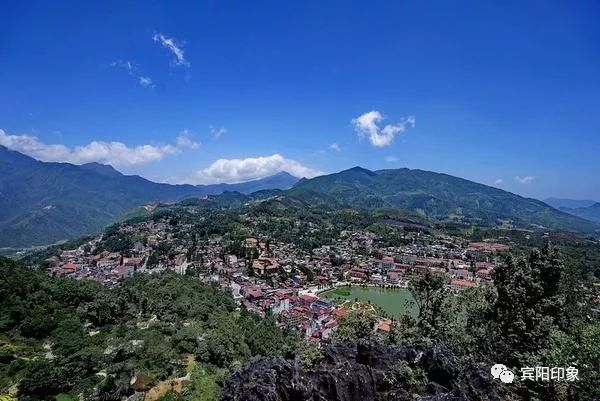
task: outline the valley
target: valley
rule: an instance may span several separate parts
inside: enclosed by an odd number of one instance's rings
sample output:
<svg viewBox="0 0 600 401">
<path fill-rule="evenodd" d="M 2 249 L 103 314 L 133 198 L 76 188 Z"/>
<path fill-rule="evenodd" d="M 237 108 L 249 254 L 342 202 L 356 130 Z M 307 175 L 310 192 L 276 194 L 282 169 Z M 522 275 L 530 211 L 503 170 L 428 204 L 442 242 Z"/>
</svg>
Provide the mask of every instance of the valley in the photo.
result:
<svg viewBox="0 0 600 401">
<path fill-rule="evenodd" d="M 544 341 L 535 346 L 520 342 L 489 352 L 481 336 L 491 336 L 489 330 L 514 330 L 512 324 L 527 325 L 523 337 L 533 331 L 550 342 L 548 328 L 570 335 L 591 335 L 597 324 L 580 317 L 592 312 L 598 296 L 590 286 L 599 275 L 600 245 L 596 239 L 573 233 L 435 224 L 396 213 L 309 205 L 280 191 L 251 195 L 231 193 L 144 208 L 98 235 L 24 255 L 21 260 L 36 271 L 3 262 L 9 285 L 1 288 L 8 294 L 2 307 L 9 335 L 2 340 L 10 362 L 18 358 L 36 358 L 50 352 L 41 365 L 4 365 L 5 387 L 17 380 L 21 393 L 34 397 L 44 394 L 91 392 L 89 397 L 105 397 L 115 391 L 127 396 L 154 394 L 167 380 L 179 380 L 173 396 L 186 398 L 189 393 L 236 398 L 237 375 L 256 374 L 264 367 L 236 369 L 256 355 L 266 364 L 275 363 L 271 357 L 300 358 L 305 373 L 321 367 L 324 354 L 338 347 L 378 348 L 380 343 L 392 347 L 386 352 L 403 352 L 401 346 L 427 340 L 444 347 L 451 361 L 484 361 L 498 357 L 524 364 L 531 357 L 545 357 Z M 512 299 L 494 298 L 506 287 L 539 304 L 538 314 L 552 319 L 552 326 L 537 327 L 536 318 L 521 317 Z M 571 283 L 580 283 L 591 290 L 578 305 L 566 305 L 567 297 L 581 297 Z M 72 369 L 82 363 L 87 353 L 107 354 L 81 371 Z M 506 318 L 478 319 L 502 308 L 511 311 Z M 528 288 L 536 282 L 553 292 L 545 295 Z M 59 336 L 65 329 L 78 335 L 64 343 Z M 413 375 L 431 368 L 426 365 L 409 365 Z M 389 392 L 379 380 L 373 383 L 377 395 Z M 592 373 L 581 371 L 585 384 L 596 379 Z M 49 299 L 39 302 L 35 291 L 47 291 Z M 327 389 L 305 382 L 325 398 Z M 18 296 L 23 281 L 36 284 Z M 458 383 L 437 382 L 449 391 Z M 556 301 L 564 305 L 562 309 L 547 308 Z M 40 381 L 39 375 L 55 377 L 54 381 Z M 82 351 L 69 355 L 75 343 Z M 413 389 L 425 395 L 424 386 Z M 120 355 L 122 347 L 133 349 Z M 396 369 L 390 366 L 369 369 Z"/>
</svg>

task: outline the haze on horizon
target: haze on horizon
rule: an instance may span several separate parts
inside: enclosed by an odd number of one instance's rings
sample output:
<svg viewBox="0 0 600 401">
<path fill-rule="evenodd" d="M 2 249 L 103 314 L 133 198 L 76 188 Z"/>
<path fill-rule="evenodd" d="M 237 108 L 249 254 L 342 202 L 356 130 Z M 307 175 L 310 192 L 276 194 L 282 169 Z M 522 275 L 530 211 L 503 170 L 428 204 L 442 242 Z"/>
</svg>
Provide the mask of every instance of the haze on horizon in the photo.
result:
<svg viewBox="0 0 600 401">
<path fill-rule="evenodd" d="M 496 4 L 465 1 L 462 6 L 441 2 L 299 2 L 295 4 L 203 1 L 82 4 L 78 2 L 59 1 L 45 4 L 10 3 L 4 6 L 0 37 L 0 144 L 44 161 L 109 164 L 123 172 L 163 182 L 206 184 L 252 180 L 285 171 L 299 177 L 310 177 L 359 165 L 373 170 L 406 167 L 447 173 L 535 198 L 558 197 L 600 200 L 598 137 L 600 93 L 599 5 L 595 3 L 536 2 L 524 9 L 519 2 Z"/>
</svg>

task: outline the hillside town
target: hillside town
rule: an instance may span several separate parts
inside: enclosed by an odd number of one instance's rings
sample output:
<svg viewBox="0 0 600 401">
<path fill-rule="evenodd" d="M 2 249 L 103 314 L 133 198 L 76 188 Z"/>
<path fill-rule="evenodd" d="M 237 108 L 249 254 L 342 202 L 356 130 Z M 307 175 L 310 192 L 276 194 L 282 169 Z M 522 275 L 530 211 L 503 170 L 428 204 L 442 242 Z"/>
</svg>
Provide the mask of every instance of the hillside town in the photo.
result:
<svg viewBox="0 0 600 401">
<path fill-rule="evenodd" d="M 279 326 L 295 329 L 302 336 L 311 341 L 319 341 L 329 336 L 338 325 L 338 319 L 361 305 L 353 302 L 339 303 L 326 294 L 334 288 L 357 286 L 365 287 L 406 288 L 410 282 L 427 273 L 444 277 L 448 293 L 457 293 L 466 289 L 490 284 L 492 271 L 509 247 L 503 244 L 489 241 L 469 242 L 440 233 L 409 232 L 410 243 L 401 246 L 387 247 L 380 246 L 381 240 L 374 232 L 342 230 L 333 243 L 307 251 L 292 243 L 283 243 L 259 234 L 242 238 L 234 253 L 228 253 L 222 236 L 212 236 L 203 242 L 191 245 L 181 240 L 181 232 L 192 228 L 178 224 L 174 230 L 167 221 L 150 219 L 139 223 L 122 225 L 110 234 L 106 233 L 79 246 L 46 259 L 48 275 L 98 281 L 107 286 L 117 286 L 120 281 L 134 274 L 151 274 L 168 270 L 178 273 L 197 276 L 199 280 L 217 285 L 229 291 L 240 307 L 264 316 L 270 314 L 275 315 Z M 118 238 L 138 238 L 119 251 L 107 250 L 105 246 L 109 235 Z M 388 331 L 399 317 L 380 314 L 377 330 Z"/>
</svg>

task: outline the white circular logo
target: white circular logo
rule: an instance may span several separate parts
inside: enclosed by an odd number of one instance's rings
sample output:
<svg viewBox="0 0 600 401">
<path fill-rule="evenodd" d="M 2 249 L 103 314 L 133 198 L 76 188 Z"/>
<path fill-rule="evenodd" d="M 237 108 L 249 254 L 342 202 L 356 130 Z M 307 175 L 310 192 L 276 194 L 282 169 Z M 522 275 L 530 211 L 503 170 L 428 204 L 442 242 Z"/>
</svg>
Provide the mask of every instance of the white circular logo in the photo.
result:
<svg viewBox="0 0 600 401">
<path fill-rule="evenodd" d="M 496 364 L 491 367 L 490 373 L 494 379 L 498 379 L 502 382 L 508 384 L 513 382 L 515 377 L 513 373 L 503 364 Z"/>
<path fill-rule="evenodd" d="M 505 370 L 507 370 L 507 368 L 505 365 L 501 364 L 496 364 L 492 366 L 491 370 L 491 374 L 495 380 L 499 378 L 501 373 Z"/>
<path fill-rule="evenodd" d="M 514 380 L 514 374 L 509 370 L 503 370 L 500 375 L 500 379 L 503 383 L 507 383 L 508 384 L 513 382 Z"/>
</svg>

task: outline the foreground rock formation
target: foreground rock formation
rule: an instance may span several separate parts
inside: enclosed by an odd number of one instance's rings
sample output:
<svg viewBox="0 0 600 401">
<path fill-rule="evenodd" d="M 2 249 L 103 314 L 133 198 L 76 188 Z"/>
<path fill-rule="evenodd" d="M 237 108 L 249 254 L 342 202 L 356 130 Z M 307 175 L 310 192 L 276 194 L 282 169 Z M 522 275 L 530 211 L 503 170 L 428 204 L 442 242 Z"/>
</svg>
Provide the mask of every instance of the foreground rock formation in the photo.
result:
<svg viewBox="0 0 600 401">
<path fill-rule="evenodd" d="M 401 348 L 370 342 L 360 342 L 325 346 L 322 350 L 323 359 L 308 369 L 303 369 L 298 354 L 294 360 L 279 358 L 256 358 L 231 375 L 225 386 L 222 397 L 223 401 L 294 401 L 307 400 L 364 401 L 379 400 L 402 401 L 414 400 L 443 401 L 465 401 L 476 400 L 505 401 L 518 399 L 511 391 L 511 385 L 493 381 L 487 366 L 461 365 L 451 354 L 437 347 L 410 346 Z"/>
</svg>

